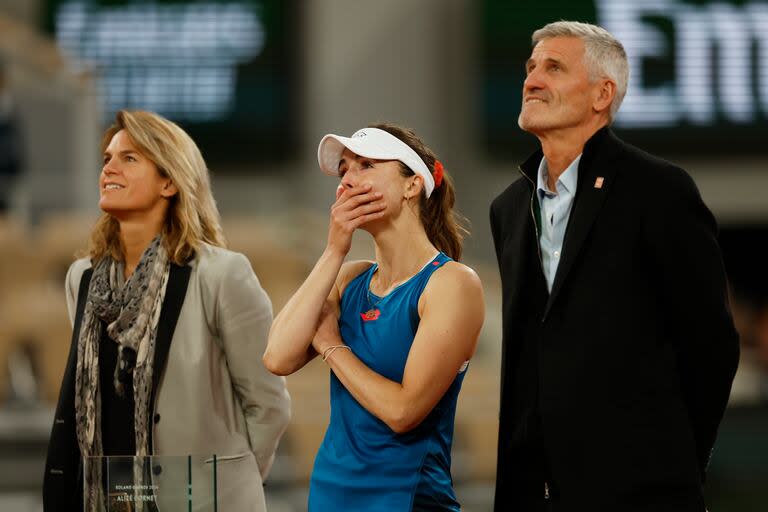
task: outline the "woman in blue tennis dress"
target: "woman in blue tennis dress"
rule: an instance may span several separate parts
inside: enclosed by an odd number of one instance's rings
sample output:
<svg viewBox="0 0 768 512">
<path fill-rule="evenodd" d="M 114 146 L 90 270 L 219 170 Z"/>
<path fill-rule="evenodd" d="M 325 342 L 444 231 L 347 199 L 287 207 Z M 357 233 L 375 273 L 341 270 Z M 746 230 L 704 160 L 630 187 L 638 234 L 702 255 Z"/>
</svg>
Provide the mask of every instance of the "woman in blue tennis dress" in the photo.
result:
<svg viewBox="0 0 768 512">
<path fill-rule="evenodd" d="M 351 138 L 327 134 L 320 143 L 318 157 L 322 171 L 342 177 L 331 213 L 327 246 L 310 275 L 276 318 L 272 326 L 264 362 L 269 370 L 282 376 L 295 372 L 318 354 L 330 366 L 331 421 L 316 458 L 310 484 L 309 511 L 460 511 L 453 489 L 450 468 L 456 401 L 485 316 L 481 284 L 473 270 L 457 262 L 461 254 L 461 230 L 453 210 L 454 190 L 435 154 L 411 131 L 388 123 L 358 130 Z M 360 227 L 374 238 L 376 261 L 343 262 L 350 249 L 353 232 Z"/>
</svg>

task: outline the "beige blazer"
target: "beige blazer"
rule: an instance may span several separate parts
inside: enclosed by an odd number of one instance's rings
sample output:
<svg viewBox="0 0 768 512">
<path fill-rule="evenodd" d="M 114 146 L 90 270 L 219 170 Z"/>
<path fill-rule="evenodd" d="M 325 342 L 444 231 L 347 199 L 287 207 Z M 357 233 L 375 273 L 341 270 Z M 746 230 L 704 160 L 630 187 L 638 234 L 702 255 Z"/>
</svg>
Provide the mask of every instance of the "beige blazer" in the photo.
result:
<svg viewBox="0 0 768 512">
<path fill-rule="evenodd" d="M 209 458 L 213 454 L 217 456 L 216 478 L 219 510 L 241 512 L 261 512 L 265 510 L 263 482 L 269 472 L 279 440 L 290 418 L 290 401 L 284 378 L 269 373 L 263 365 L 262 359 L 272 318 L 271 302 L 259 283 L 247 259 L 241 254 L 205 244 L 189 264 L 188 280 L 175 327 L 166 327 L 172 333 L 165 366 L 161 371 L 155 392 L 151 451 L 156 456 L 192 454 L 193 504 L 202 504 L 211 493 L 213 466 Z M 158 458 L 153 468 L 160 510 L 174 509 L 167 494 L 174 488 L 186 489 L 185 475 L 171 470 L 163 471 L 163 458 Z M 91 266 L 88 259 L 79 259 L 70 266 L 66 282 L 67 306 L 74 324 L 79 284 L 84 271 Z M 171 279 L 167 288 L 161 322 L 174 293 L 179 294 L 183 279 Z M 162 351 L 161 344 L 161 325 L 158 329 L 158 349 Z"/>
</svg>

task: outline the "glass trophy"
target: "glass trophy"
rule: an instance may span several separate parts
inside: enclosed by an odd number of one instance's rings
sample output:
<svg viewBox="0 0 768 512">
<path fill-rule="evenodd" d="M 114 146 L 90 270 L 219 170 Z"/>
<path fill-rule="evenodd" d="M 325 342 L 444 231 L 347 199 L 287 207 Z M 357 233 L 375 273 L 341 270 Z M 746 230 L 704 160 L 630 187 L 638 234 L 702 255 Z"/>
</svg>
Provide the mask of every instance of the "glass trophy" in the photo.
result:
<svg viewBox="0 0 768 512">
<path fill-rule="evenodd" d="M 90 474 L 91 486 L 86 483 L 89 479 L 84 478 L 84 512 L 217 512 L 217 456 L 188 455 L 184 456 L 153 456 L 141 457 L 119 456 L 88 457 L 84 461 L 84 476 Z"/>
</svg>

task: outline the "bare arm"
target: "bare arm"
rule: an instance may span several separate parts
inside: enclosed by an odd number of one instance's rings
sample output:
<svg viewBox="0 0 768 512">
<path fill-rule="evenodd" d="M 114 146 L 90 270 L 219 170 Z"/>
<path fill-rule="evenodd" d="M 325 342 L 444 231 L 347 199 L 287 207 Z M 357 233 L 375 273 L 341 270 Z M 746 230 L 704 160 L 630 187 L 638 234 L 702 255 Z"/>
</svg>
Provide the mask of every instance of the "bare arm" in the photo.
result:
<svg viewBox="0 0 768 512">
<path fill-rule="evenodd" d="M 433 409 L 451 385 L 464 362 L 472 357 L 484 318 L 484 304 L 481 284 L 478 277 L 471 269 L 457 263 L 448 263 L 433 275 L 420 300 L 421 320 L 406 363 L 402 383 L 389 380 L 370 369 L 349 350 L 334 349 L 327 361 L 332 370 L 346 388 L 360 404 L 398 433 L 406 432 L 418 426 Z M 339 334 L 336 314 L 324 316 L 314 342 L 315 349 L 321 353 L 329 347 L 344 343 Z"/>
<path fill-rule="evenodd" d="M 312 345 L 323 307 L 339 308 L 340 290 L 337 283 L 344 259 L 349 251 L 354 230 L 364 223 L 381 215 L 384 209 L 384 203 L 380 200 L 381 194 L 370 192 L 370 185 L 365 185 L 360 187 L 337 192 L 337 199 L 332 208 L 327 247 L 308 277 L 276 317 L 269 332 L 268 345 L 263 357 L 264 364 L 272 372 L 279 375 L 288 375 L 298 370 L 317 355 Z"/>
<path fill-rule="evenodd" d="M 288 375 L 298 370 L 317 355 L 311 345 L 311 340 L 315 333 L 321 310 L 326 302 L 333 302 L 336 295 L 335 282 L 343 261 L 344 255 L 331 252 L 326 250 L 316 264 L 311 273 L 273 321 L 269 334 L 267 348 L 263 357 L 264 365 L 272 372 L 279 375 Z"/>
</svg>

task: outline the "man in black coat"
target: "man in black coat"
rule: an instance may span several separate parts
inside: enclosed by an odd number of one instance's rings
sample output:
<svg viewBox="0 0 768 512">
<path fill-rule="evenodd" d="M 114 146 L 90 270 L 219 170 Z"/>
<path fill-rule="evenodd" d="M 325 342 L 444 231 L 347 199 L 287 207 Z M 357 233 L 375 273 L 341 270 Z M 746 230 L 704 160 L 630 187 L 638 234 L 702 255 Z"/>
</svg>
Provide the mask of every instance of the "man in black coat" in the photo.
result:
<svg viewBox="0 0 768 512">
<path fill-rule="evenodd" d="M 627 88 L 628 66 L 623 46 L 604 29 L 583 23 L 556 22 L 535 32 L 524 87 L 519 126 L 538 137 L 542 148 L 520 167 L 521 176 L 492 202 L 490 217 L 503 291 L 503 340 L 501 401 L 495 511 L 704 512 L 703 485 L 705 473 L 738 362 L 738 339 L 728 307 L 724 272 L 716 236 L 716 224 L 691 178 L 682 169 L 622 142 L 608 128 Z"/>
</svg>

